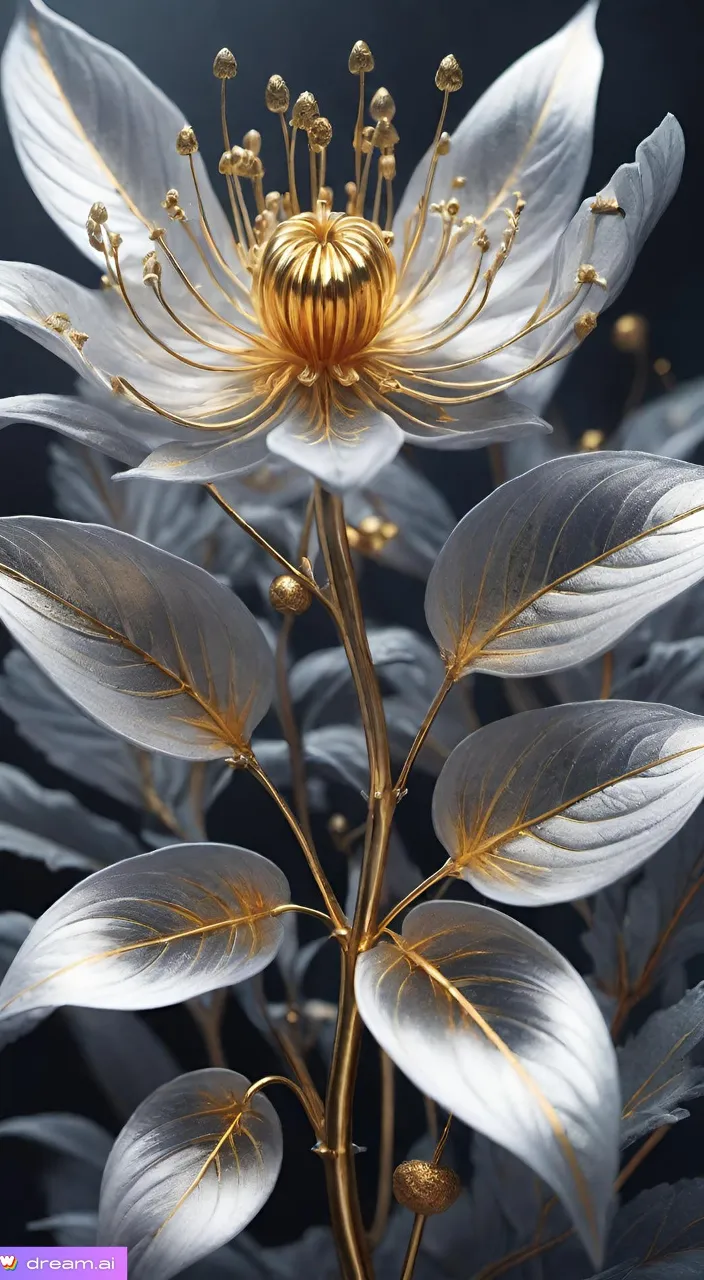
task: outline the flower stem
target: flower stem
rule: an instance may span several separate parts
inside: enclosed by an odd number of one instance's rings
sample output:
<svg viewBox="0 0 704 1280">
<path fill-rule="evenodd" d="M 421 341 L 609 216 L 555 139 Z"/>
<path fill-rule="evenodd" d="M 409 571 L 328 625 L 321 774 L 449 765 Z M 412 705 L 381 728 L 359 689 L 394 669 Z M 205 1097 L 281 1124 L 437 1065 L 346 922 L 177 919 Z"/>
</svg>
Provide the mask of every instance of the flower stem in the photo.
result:
<svg viewBox="0 0 704 1280">
<path fill-rule="evenodd" d="M 395 800 L 383 703 L 369 648 L 358 590 L 349 548 L 341 499 L 318 487 L 316 494 L 316 513 L 320 540 L 339 621 L 340 632 L 357 692 L 367 745 L 370 771 L 369 804 L 362 869 L 354 919 L 342 963 L 339 1012 L 326 1100 L 326 1171 L 332 1224 L 344 1280 L 371 1280 L 373 1270 L 360 1211 L 352 1141 L 352 1109 L 362 1029 L 354 994 L 354 971 L 357 955 L 369 945 L 375 933 Z"/>
</svg>

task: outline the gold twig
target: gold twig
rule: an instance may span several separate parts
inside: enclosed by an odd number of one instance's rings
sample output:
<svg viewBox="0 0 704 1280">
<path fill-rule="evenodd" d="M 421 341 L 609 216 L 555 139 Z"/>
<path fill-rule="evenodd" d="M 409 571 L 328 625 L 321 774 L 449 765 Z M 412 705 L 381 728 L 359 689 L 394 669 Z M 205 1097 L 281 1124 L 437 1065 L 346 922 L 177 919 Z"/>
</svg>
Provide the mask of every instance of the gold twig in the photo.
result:
<svg viewBox="0 0 704 1280">
<path fill-rule="evenodd" d="M 455 878 L 457 874 L 452 861 L 448 859 L 448 862 L 414 888 L 398 903 L 392 909 L 381 922 L 378 927 L 377 935 L 381 934 L 396 917 L 402 911 L 414 902 L 428 890 L 449 877 Z"/>
<path fill-rule="evenodd" d="M 285 615 L 278 635 L 275 657 L 279 720 L 288 746 L 291 769 L 291 781 L 295 812 L 309 845 L 315 852 L 315 844 L 310 819 L 304 751 L 295 714 L 288 681 L 287 658 L 288 643 L 296 615 L 291 613 Z M 298 547 L 298 560 L 299 564 L 307 553 L 311 527 L 314 514 L 314 500 L 312 495 L 307 506 Z"/>
<path fill-rule="evenodd" d="M 296 1082 L 285 1076 L 274 1074 L 263 1077 L 248 1087 L 242 1101 L 244 1106 L 259 1092 L 275 1084 L 283 1085 L 293 1092 L 301 1104 L 311 1125 L 318 1141 L 322 1141 L 322 1134 L 318 1126 L 318 1119 L 305 1092 Z"/>
<path fill-rule="evenodd" d="M 428 1216 L 416 1213 L 404 1261 L 403 1268 L 400 1280 L 411 1280 L 415 1266 L 426 1222 Z M 433 1165 L 438 1165 L 448 1139 L 452 1123 L 453 1115 L 449 1114 L 441 1136 L 437 1143 L 432 1160 Z"/>
<path fill-rule="evenodd" d="M 227 992 L 226 988 L 221 988 L 209 994 L 207 1005 L 201 998 L 188 999 L 186 1005 L 201 1034 L 210 1066 L 224 1069 L 228 1065 L 222 1042 L 222 1020 L 226 1004 Z"/>
<path fill-rule="evenodd" d="M 436 716 L 455 682 L 453 678 L 448 672 L 445 677 L 427 712 L 412 744 L 395 786 L 395 790 L 398 800 L 403 796 L 410 771 L 420 750 L 424 743 Z"/>
<path fill-rule="evenodd" d="M 368 1234 L 370 1247 L 374 1249 L 382 1240 L 387 1224 L 392 1202 L 392 1182 L 394 1158 L 394 1126 L 395 1088 L 394 1063 L 381 1048 L 379 1052 L 381 1085 L 381 1124 L 377 1195 L 375 1213 Z"/>
</svg>

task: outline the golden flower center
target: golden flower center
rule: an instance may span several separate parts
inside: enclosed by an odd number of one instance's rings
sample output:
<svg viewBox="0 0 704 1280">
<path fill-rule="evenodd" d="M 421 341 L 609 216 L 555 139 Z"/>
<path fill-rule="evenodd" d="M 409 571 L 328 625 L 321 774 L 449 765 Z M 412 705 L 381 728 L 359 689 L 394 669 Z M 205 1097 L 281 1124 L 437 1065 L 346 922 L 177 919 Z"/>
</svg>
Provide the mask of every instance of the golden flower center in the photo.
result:
<svg viewBox="0 0 704 1280">
<path fill-rule="evenodd" d="M 316 372 L 331 366 L 345 366 L 368 347 L 382 327 L 395 293 L 396 271 L 394 259 L 378 227 L 361 217 L 331 212 L 323 208 L 320 213 L 304 213 L 291 217 L 277 228 L 264 247 L 254 281 L 254 304 L 264 333 L 283 350 Z"/>
</svg>

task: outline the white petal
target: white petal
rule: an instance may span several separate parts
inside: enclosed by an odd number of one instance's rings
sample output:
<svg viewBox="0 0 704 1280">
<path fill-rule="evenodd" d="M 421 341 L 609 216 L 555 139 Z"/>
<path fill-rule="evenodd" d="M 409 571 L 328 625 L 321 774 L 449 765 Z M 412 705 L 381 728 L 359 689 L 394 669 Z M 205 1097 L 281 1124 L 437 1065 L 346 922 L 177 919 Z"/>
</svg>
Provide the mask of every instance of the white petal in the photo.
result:
<svg viewBox="0 0 704 1280">
<path fill-rule="evenodd" d="M 43 206 L 78 248 L 100 263 L 102 258 L 88 245 L 85 223 L 92 202 L 104 201 L 110 215 L 110 228 L 123 236 L 121 254 L 126 267 L 141 273 L 140 259 L 150 249 L 149 228 L 167 223 L 161 203 L 168 188 L 179 188 L 186 213 L 198 225 L 197 213 L 191 187 L 188 161 L 176 153 L 175 140 L 185 122 L 181 112 L 125 57 L 50 10 L 41 0 L 24 0 L 3 57 L 2 84 L 6 112 L 15 147 L 26 176 Z M 194 158 L 211 228 L 224 251 L 232 244 L 224 214 L 214 196 L 199 155 Z M 177 252 L 190 276 L 198 283 L 205 272 L 195 250 L 179 227 Z"/>
<path fill-rule="evenodd" d="M 312 433 L 307 413 L 303 409 L 291 412 L 283 423 L 270 432 L 267 443 L 270 450 L 319 479 L 329 490 L 340 491 L 365 485 L 396 456 L 403 443 L 403 433 L 394 420 L 385 413 L 365 406 L 355 398 L 352 402 L 355 416 L 352 421 L 341 413 L 332 411 L 329 434 L 323 435 Z"/>
<path fill-rule="evenodd" d="M 404 435 L 408 442 L 418 446 L 448 451 L 479 448 L 489 444 L 512 439 L 534 431 L 549 432 L 553 429 L 529 408 L 508 396 L 504 391 L 464 405 L 444 406 L 445 410 L 455 420 L 450 424 L 439 424 L 425 427 L 408 421 L 405 417 L 399 417 Z M 403 403 L 414 415 L 423 416 L 424 405 L 408 400 Z M 452 396 L 452 391 L 442 391 L 441 395 Z"/>
<path fill-rule="evenodd" d="M 462 217 L 470 213 L 487 226 L 491 240 L 505 223 L 504 206 L 511 204 L 514 191 L 519 190 L 526 201 L 518 242 L 497 280 L 492 299 L 504 298 L 503 309 L 514 312 L 520 307 L 534 307 L 545 289 L 545 275 L 557 239 L 577 206 L 591 158 L 594 114 L 603 58 L 594 30 L 597 3 L 590 2 L 557 34 L 522 57 L 489 88 L 453 134 L 450 153 L 439 162 L 433 193 L 434 200 L 459 197 Z M 413 175 L 395 220 L 396 244 L 404 245 L 403 227 L 422 194 L 427 170 L 427 156 Z M 449 295 L 467 285 L 454 271 L 443 284 Z M 467 186 L 459 191 L 450 187 L 454 175 L 467 178 Z"/>
<path fill-rule="evenodd" d="M 222 477 L 229 477 L 264 462 L 268 456 L 266 435 L 262 434 L 246 434 L 233 438 L 225 434 L 218 444 L 218 434 L 213 431 L 205 433 L 207 443 L 203 442 L 203 433 L 192 430 L 190 434 L 191 439 L 162 445 L 156 449 L 137 467 L 130 471 L 121 473 L 117 479 L 133 476 L 181 483 L 218 481 Z"/>
<path fill-rule="evenodd" d="M 62 434 L 129 464 L 135 464 L 143 457 L 144 448 L 131 438 L 119 418 L 76 397 L 46 394 L 9 397 L 0 401 L 0 428 L 17 423 L 31 423 L 57 431 Z"/>
</svg>

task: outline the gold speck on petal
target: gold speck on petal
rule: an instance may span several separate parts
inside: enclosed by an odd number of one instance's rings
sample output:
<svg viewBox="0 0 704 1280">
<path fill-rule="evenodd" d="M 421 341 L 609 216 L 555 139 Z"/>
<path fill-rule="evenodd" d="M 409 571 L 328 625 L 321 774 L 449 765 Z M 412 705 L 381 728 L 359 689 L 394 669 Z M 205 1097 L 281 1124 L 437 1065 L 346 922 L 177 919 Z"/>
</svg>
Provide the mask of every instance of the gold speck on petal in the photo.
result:
<svg viewBox="0 0 704 1280">
<path fill-rule="evenodd" d="M 461 89 L 463 84 L 463 75 L 462 70 L 455 56 L 451 54 L 443 58 L 436 73 L 435 80 L 436 87 L 443 92 L 453 93 Z"/>
<path fill-rule="evenodd" d="M 291 121 L 292 126 L 307 132 L 313 121 L 319 117 L 319 110 L 317 102 L 313 94 L 305 91 L 299 95 L 293 107 Z"/>
<path fill-rule="evenodd" d="M 377 122 L 385 118 L 389 120 L 393 119 L 396 111 L 396 105 L 389 91 L 385 87 L 380 87 L 374 94 L 370 102 L 369 111 L 371 118 Z"/>
<path fill-rule="evenodd" d="M 311 123 L 308 130 L 309 143 L 313 151 L 317 152 L 321 151 L 327 147 L 331 141 L 333 132 L 331 123 L 326 117 L 318 116 Z"/>
<path fill-rule="evenodd" d="M 580 452 L 592 452 L 597 451 L 601 448 L 605 441 L 605 433 L 597 429 L 589 429 L 584 432 L 580 438 L 578 448 Z"/>
<path fill-rule="evenodd" d="M 269 590 L 269 596 L 271 604 L 278 612 L 299 615 L 307 611 L 311 604 L 313 598 L 312 594 L 299 579 L 290 574 L 281 574 L 272 581 Z"/>
<path fill-rule="evenodd" d="M 369 72 L 373 70 L 375 65 L 373 56 L 369 47 L 365 41 L 359 40 L 354 45 L 350 53 L 348 61 L 348 66 L 351 73 L 356 75 Z"/>
<path fill-rule="evenodd" d="M 265 92 L 265 104 L 270 113 L 283 114 L 288 110 L 290 99 L 289 89 L 283 78 L 279 74 L 274 74 L 269 78 Z"/>
<path fill-rule="evenodd" d="M 466 177 L 462 176 L 455 176 L 452 180 L 451 185 L 453 189 L 460 189 L 465 188 L 467 181 Z"/>
<path fill-rule="evenodd" d="M 649 327 L 647 319 L 643 316 L 638 314 L 626 314 L 619 317 L 612 327 L 611 336 L 612 342 L 616 349 L 624 353 L 634 353 L 644 349 L 647 344 L 649 335 Z"/>
<path fill-rule="evenodd" d="M 222 48 L 216 55 L 213 62 L 213 73 L 216 78 L 223 80 L 234 78 L 237 73 L 237 62 L 232 52 L 227 48 Z"/>
<path fill-rule="evenodd" d="M 580 342 L 592 333 L 596 327 L 598 318 L 596 313 L 592 311 L 586 311 L 580 315 L 574 324 L 574 332 Z"/>
<path fill-rule="evenodd" d="M 261 148 L 261 134 L 255 129 L 250 129 L 245 135 L 243 139 L 243 146 L 255 156 L 259 156 Z"/>
<path fill-rule="evenodd" d="M 186 126 L 180 130 L 175 144 L 178 154 L 185 156 L 192 155 L 198 151 L 198 144 L 195 132 L 191 126 Z"/>
<path fill-rule="evenodd" d="M 605 288 L 607 287 L 607 282 L 605 278 L 599 275 L 597 268 L 590 264 L 581 264 L 577 273 L 577 282 L 581 284 L 597 284 Z"/>
<path fill-rule="evenodd" d="M 593 213 L 601 215 L 618 215 L 625 217 L 625 212 L 620 206 L 616 197 L 604 197 L 598 196 L 592 203 L 590 208 Z"/>
<path fill-rule="evenodd" d="M 447 1211 L 457 1200 L 461 1191 L 460 1179 L 454 1170 L 422 1160 L 409 1160 L 398 1165 L 393 1174 L 393 1192 L 398 1203 L 415 1213 L 429 1216 Z"/>
<path fill-rule="evenodd" d="M 442 132 L 439 140 L 437 149 L 438 155 L 443 156 L 448 154 L 451 149 L 451 135 L 447 132 Z"/>
<path fill-rule="evenodd" d="M 61 313 L 55 312 L 46 317 L 43 324 L 48 328 L 57 333 L 64 333 L 71 328 L 71 324 L 70 317 L 65 313 Z"/>
</svg>

